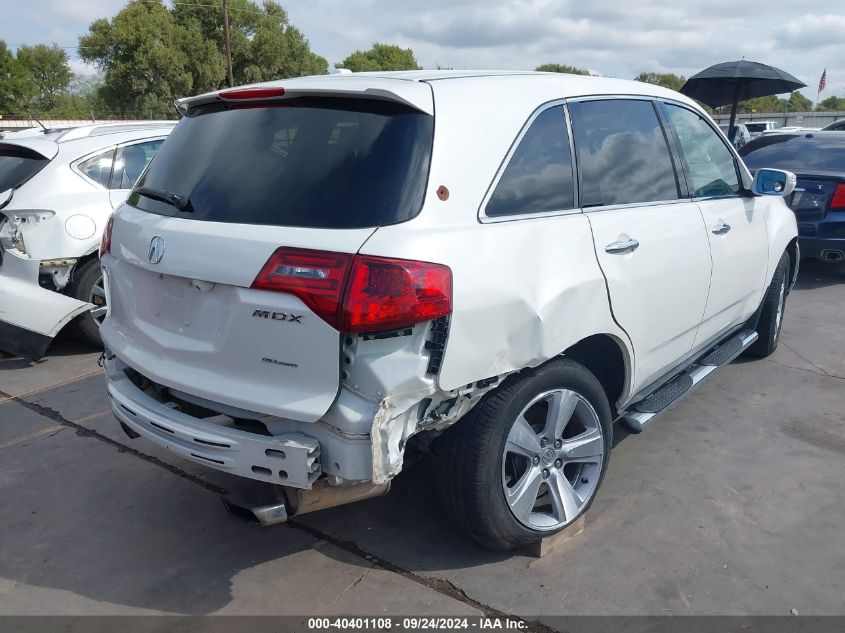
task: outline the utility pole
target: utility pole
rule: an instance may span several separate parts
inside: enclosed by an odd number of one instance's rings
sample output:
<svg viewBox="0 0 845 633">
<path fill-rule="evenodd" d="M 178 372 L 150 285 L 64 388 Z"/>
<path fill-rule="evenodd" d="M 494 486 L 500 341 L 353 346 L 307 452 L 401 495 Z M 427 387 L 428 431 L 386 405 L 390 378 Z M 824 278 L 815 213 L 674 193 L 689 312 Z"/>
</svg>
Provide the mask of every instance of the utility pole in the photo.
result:
<svg viewBox="0 0 845 633">
<path fill-rule="evenodd" d="M 228 0 L 223 0 L 224 33 L 225 44 L 227 63 L 227 69 L 228 83 L 230 87 L 234 86 L 232 63 L 230 32 L 229 23 Z"/>
</svg>

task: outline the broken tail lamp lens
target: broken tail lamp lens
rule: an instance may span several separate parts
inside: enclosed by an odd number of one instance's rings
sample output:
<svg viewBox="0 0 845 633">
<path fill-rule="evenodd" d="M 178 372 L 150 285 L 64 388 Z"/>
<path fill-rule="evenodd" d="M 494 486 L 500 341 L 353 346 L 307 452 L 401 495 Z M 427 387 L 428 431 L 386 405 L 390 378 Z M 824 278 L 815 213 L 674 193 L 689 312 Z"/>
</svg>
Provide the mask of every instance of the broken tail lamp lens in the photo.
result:
<svg viewBox="0 0 845 633">
<path fill-rule="evenodd" d="M 452 309 L 452 273 L 447 266 L 427 262 L 282 247 L 276 250 L 256 277 L 251 288 L 290 293 L 298 297 L 316 314 L 341 332 L 362 332 L 381 331 L 401 328 L 449 314 Z"/>
</svg>

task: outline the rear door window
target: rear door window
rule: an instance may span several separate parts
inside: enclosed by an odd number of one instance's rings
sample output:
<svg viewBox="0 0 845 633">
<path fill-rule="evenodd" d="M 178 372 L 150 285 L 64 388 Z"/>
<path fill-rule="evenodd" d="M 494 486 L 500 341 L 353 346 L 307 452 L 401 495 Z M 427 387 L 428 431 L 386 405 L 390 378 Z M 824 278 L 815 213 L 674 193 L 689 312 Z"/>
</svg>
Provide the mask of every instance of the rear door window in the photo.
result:
<svg viewBox="0 0 845 633">
<path fill-rule="evenodd" d="M 155 155 L 164 141 L 163 139 L 152 140 L 119 147 L 116 151 L 110 187 L 112 189 L 130 189 L 140 176 L 143 171 Z"/>
<path fill-rule="evenodd" d="M 11 145 L 0 145 L 0 192 L 20 186 L 48 164 L 49 159 L 34 151 L 21 146 Z"/>
<path fill-rule="evenodd" d="M 577 158 L 581 176 L 581 203 L 584 207 L 674 200 L 680 197 L 677 177 L 665 134 L 651 101 L 630 99 L 607 99 L 572 103 L 570 107 Z"/>
<path fill-rule="evenodd" d="M 488 217 L 549 212 L 574 208 L 574 192 L 571 154 L 569 140 L 562 106 L 553 106 L 541 112 L 533 121 L 514 151 L 486 206 L 485 213 Z"/>
<path fill-rule="evenodd" d="M 697 197 L 710 197 L 731 196 L 737 194 L 740 188 L 740 181 L 734 156 L 716 132 L 701 115 L 683 107 L 664 103 L 668 118 L 679 140 L 691 182 L 692 196 Z"/>
<path fill-rule="evenodd" d="M 90 179 L 108 189 L 111 176 L 115 149 L 110 149 L 78 164 L 77 169 L 83 174 Z"/>
<path fill-rule="evenodd" d="M 196 108 L 180 121 L 137 185 L 177 194 L 189 199 L 194 212 L 186 214 L 166 204 L 134 192 L 128 198 L 129 204 L 146 211 L 188 219 L 234 223 L 322 228 L 360 228 L 399 223 L 415 216 L 421 209 L 427 182 L 433 135 L 433 117 L 406 106 L 386 101 L 332 98 L 297 98 L 259 107 L 218 103 Z"/>
</svg>

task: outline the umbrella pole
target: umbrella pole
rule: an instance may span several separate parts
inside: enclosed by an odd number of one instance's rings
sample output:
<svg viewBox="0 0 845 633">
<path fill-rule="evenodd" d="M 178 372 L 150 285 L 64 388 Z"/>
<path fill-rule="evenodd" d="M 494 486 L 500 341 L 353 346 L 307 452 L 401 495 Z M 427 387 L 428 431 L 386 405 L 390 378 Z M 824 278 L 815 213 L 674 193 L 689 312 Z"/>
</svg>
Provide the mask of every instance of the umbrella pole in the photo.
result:
<svg viewBox="0 0 845 633">
<path fill-rule="evenodd" d="M 730 119 L 729 128 L 729 140 L 733 144 L 736 131 L 735 123 L 738 106 L 739 96 L 739 84 L 737 83 L 735 87 Z"/>
</svg>

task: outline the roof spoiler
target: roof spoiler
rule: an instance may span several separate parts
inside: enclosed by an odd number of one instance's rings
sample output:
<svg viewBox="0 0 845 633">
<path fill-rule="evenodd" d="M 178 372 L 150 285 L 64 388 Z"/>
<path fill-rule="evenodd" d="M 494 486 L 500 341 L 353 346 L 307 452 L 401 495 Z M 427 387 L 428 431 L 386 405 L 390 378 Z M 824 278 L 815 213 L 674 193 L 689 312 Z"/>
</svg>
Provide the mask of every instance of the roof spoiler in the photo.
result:
<svg viewBox="0 0 845 633">
<path fill-rule="evenodd" d="M 402 104 L 432 116 L 434 112 L 433 98 L 430 86 L 423 82 L 367 76 L 357 76 L 353 74 L 340 74 L 338 75 L 307 77 L 282 81 L 247 85 L 180 99 L 175 102 L 176 108 L 182 115 L 186 115 L 192 108 L 224 100 L 220 93 L 238 90 L 250 90 L 274 88 L 283 88 L 282 94 L 277 97 L 281 100 L 306 96 L 320 96 L 371 99 L 389 101 Z"/>
</svg>

